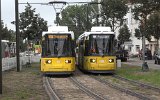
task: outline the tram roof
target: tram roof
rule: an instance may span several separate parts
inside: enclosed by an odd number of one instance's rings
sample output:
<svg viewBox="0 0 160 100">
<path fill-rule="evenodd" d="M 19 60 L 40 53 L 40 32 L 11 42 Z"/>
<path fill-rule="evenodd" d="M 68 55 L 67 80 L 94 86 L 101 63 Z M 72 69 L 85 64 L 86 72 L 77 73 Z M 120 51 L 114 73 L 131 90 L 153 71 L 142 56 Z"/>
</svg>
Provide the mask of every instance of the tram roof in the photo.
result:
<svg viewBox="0 0 160 100">
<path fill-rule="evenodd" d="M 95 26 L 91 28 L 91 32 L 111 32 L 111 27 L 99 26 Z"/>
<path fill-rule="evenodd" d="M 74 39 L 74 33 L 72 32 L 50 32 L 46 31 L 48 32 L 42 32 L 42 36 L 46 35 L 47 34 L 71 34 L 72 39 Z"/>
<path fill-rule="evenodd" d="M 94 26 L 96 27 L 92 27 L 90 32 L 84 32 L 84 33 L 80 35 L 78 39 L 80 39 L 84 37 L 88 36 L 92 34 L 114 34 L 116 33 L 112 32 L 110 27 L 106 27 L 102 26 L 98 27 L 100 26 Z"/>
<path fill-rule="evenodd" d="M 42 36 L 46 35 L 47 34 L 71 34 L 72 39 L 74 39 L 74 33 L 72 31 L 68 31 L 68 27 L 66 26 L 50 26 L 49 28 L 48 26 L 48 31 L 44 32 L 42 32 Z"/>
<path fill-rule="evenodd" d="M 68 27 L 66 26 L 49 26 L 48 28 L 48 32 L 68 32 Z"/>
<path fill-rule="evenodd" d="M 84 33 L 80 35 L 78 39 L 80 39 L 84 37 L 86 37 L 92 34 L 113 34 L 114 35 L 116 33 L 112 32 L 84 32 Z"/>
<path fill-rule="evenodd" d="M 1 40 L 1 42 L 9 42 L 9 40 Z"/>
</svg>

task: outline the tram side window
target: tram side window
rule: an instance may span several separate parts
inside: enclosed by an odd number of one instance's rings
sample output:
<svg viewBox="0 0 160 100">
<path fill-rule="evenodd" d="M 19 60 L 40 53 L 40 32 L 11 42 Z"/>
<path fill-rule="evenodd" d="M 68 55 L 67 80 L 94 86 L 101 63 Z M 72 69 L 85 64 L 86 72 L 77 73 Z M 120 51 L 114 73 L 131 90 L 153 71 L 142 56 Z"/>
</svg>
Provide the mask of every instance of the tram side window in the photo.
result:
<svg viewBox="0 0 160 100">
<path fill-rule="evenodd" d="M 114 55 L 116 50 L 116 49 L 115 45 L 116 47 L 115 41 L 115 36 L 113 35 L 111 35 L 110 41 L 109 45 L 110 44 L 109 48 L 110 46 L 110 55 Z"/>
<path fill-rule="evenodd" d="M 72 40 L 71 44 L 72 42 L 71 46 L 72 50 L 70 51 L 72 51 L 72 55 L 75 56 L 76 50 L 75 51 L 76 45 L 76 44 L 74 40 Z"/>
<path fill-rule="evenodd" d="M 42 44 L 42 57 L 45 56 L 46 50 L 45 51 L 46 46 L 45 45 L 45 41 L 43 39 Z"/>
<path fill-rule="evenodd" d="M 71 55 L 71 51 L 72 53 L 70 46 L 71 48 L 71 44 L 69 40 L 68 42 L 65 38 L 64 43 L 65 44 L 61 45 L 65 47 L 61 47 L 63 51 L 62 50 L 62 54 L 69 55 Z"/>
<path fill-rule="evenodd" d="M 89 49 L 89 41 L 87 39 L 85 42 L 85 54 L 84 55 L 88 56 L 89 52 L 88 53 Z"/>
</svg>

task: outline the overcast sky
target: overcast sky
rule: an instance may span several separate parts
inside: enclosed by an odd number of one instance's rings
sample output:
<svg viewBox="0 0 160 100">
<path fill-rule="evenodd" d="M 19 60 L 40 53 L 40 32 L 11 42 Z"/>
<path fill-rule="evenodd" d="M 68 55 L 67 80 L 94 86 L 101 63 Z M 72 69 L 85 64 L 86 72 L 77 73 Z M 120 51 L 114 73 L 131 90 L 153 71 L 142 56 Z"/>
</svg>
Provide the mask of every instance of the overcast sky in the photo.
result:
<svg viewBox="0 0 160 100">
<path fill-rule="evenodd" d="M 15 20 L 15 0 L 1 0 L 2 8 L 2 21 L 3 19 L 5 26 L 6 24 L 8 28 L 14 30 L 15 30 L 15 25 L 14 25 L 10 23 Z M 36 8 L 36 13 L 39 13 L 41 17 L 48 21 L 48 25 L 52 25 L 54 24 L 55 16 L 55 12 L 52 6 L 42 5 L 32 5 L 31 4 L 32 8 Z M 29 2 L 30 4 L 30 2 L 39 3 L 47 3 L 51 1 L 55 1 L 53 0 L 19 0 L 19 3 L 23 3 L 21 2 L 25 3 Z M 89 2 L 92 0 L 61 0 L 59 1 L 74 2 Z M 26 5 L 19 5 L 19 12 L 24 12 L 25 6 Z"/>
</svg>

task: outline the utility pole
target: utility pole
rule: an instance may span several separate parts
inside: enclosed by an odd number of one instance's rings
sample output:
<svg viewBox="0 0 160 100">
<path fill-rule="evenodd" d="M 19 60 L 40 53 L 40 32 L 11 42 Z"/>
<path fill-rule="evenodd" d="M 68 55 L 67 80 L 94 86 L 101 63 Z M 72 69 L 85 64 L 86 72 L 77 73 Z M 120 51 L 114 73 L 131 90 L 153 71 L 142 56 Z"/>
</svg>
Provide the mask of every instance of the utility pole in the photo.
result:
<svg viewBox="0 0 160 100">
<path fill-rule="evenodd" d="M 19 39 L 20 41 L 19 27 L 19 14 L 18 7 L 19 9 L 18 4 L 18 0 L 15 0 L 15 19 L 16 23 L 15 21 L 16 27 L 16 51 L 17 65 L 17 72 L 20 72 L 20 62 L 19 49 L 19 41 L 20 43 Z"/>
<path fill-rule="evenodd" d="M 1 43 L 2 37 L 2 23 L 1 23 L 0 24 L 0 94 L 2 94 L 2 47 L 1 49 L 2 45 L 1 46 L 2 41 Z M 0 22 L 1 22 L 1 5 L 1 0 L 0 1 Z"/>
<path fill-rule="evenodd" d="M 96 20 L 97 22 L 96 21 L 98 27 L 99 25 L 99 12 L 96 16 Z"/>
<path fill-rule="evenodd" d="M 89 30 L 89 15 L 88 17 L 89 13 L 89 4 L 87 4 L 87 15 L 86 13 L 87 17 L 86 15 L 87 19 L 87 25 L 86 28 L 88 32 Z"/>
<path fill-rule="evenodd" d="M 149 69 L 147 62 L 145 60 L 145 48 L 146 50 L 145 41 L 145 36 L 143 32 L 142 43 L 142 54 L 143 62 L 142 67 L 142 71 L 148 71 Z"/>
<path fill-rule="evenodd" d="M 56 22 L 58 27 L 60 24 L 59 18 L 60 19 L 59 17 L 60 13 L 58 11 L 56 14 Z"/>
<path fill-rule="evenodd" d="M 145 16 L 142 22 L 143 31 L 142 32 L 142 52 L 143 62 L 142 67 L 142 71 L 148 71 L 149 69 L 147 62 L 145 60 L 145 52 L 146 50 L 145 39 L 146 25 L 145 26 L 146 20 L 146 16 L 144 15 Z"/>
<path fill-rule="evenodd" d="M 99 19 L 99 18 L 101 15 L 101 0 L 98 0 L 98 8 L 97 21 L 97 26 L 100 26 Z M 100 21 L 101 21 L 101 20 L 100 19 Z"/>
</svg>

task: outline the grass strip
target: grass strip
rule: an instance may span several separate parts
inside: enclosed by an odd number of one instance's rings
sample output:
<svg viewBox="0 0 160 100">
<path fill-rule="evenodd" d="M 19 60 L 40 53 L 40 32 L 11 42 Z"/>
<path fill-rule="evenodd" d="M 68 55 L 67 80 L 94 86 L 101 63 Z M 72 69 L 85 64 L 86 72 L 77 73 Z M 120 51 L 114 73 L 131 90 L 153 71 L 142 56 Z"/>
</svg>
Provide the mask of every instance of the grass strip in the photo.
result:
<svg viewBox="0 0 160 100">
<path fill-rule="evenodd" d="M 119 75 L 129 79 L 135 80 L 146 83 L 159 87 L 160 87 L 160 70 L 155 70 L 151 69 L 147 72 L 142 71 L 141 68 L 141 67 L 130 65 L 122 64 L 122 67 L 117 69 L 116 73 Z"/>
</svg>

